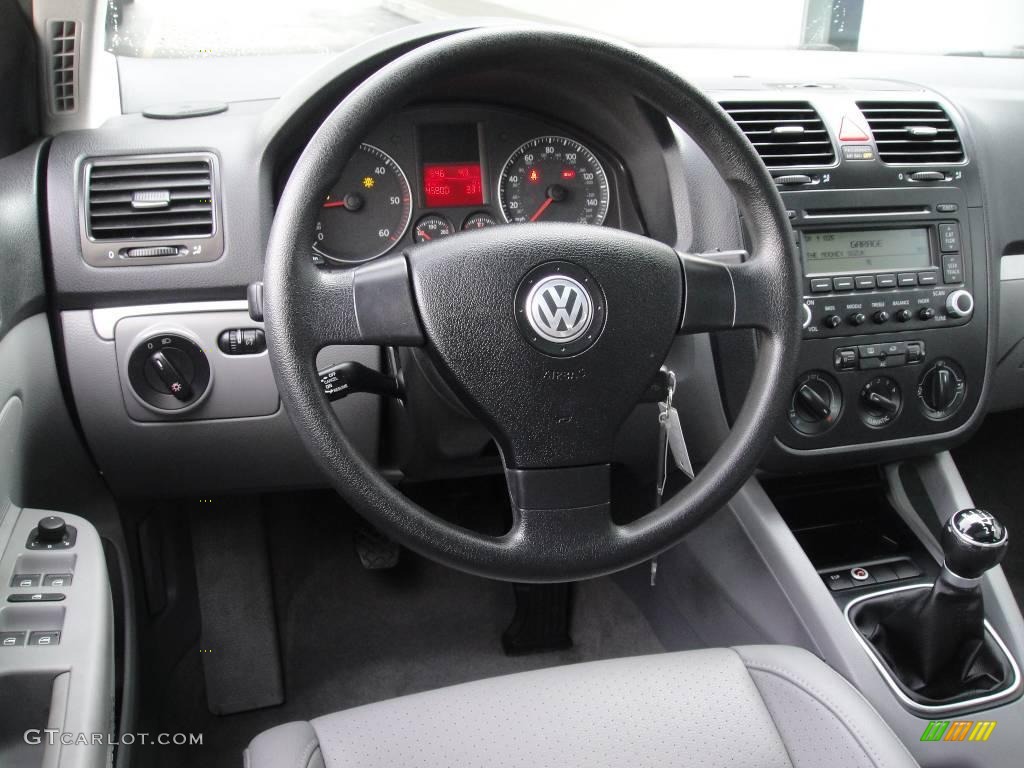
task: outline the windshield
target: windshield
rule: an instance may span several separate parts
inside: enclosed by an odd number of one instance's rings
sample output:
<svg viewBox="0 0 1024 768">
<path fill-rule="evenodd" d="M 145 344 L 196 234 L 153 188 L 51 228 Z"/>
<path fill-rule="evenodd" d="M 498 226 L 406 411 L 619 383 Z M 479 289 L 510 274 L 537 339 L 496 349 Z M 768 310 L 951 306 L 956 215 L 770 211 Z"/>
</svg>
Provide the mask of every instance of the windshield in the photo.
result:
<svg viewBox="0 0 1024 768">
<path fill-rule="evenodd" d="M 646 46 L 704 46 L 758 48 L 808 48 L 830 50 L 1009 56 L 1024 56 L 1024 2 L 1020 0 L 733 0 L 638 0 L 586 3 L 575 0 L 528 0 L 477 2 L 470 0 L 108 0 L 108 49 L 118 55 L 137 57 L 209 57 L 294 53 L 323 53 L 344 50 L 386 32 L 419 22 L 464 16 L 496 16 L 580 27 Z"/>
</svg>

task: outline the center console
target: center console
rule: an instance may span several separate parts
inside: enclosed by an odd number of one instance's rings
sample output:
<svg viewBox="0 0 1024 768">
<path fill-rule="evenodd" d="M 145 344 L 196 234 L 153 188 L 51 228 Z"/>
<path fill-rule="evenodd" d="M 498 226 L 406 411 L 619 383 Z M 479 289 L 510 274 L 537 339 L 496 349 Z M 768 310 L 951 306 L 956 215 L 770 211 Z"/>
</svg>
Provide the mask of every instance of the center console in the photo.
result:
<svg viewBox="0 0 1024 768">
<path fill-rule="evenodd" d="M 767 164 L 787 210 L 802 269 L 802 345 L 787 415 L 763 467 L 779 472 L 832 468 L 851 459 L 872 463 L 931 452 L 950 446 L 977 422 L 987 393 L 993 350 L 992 288 L 981 181 L 969 130 L 952 104 L 917 87 L 862 82 L 834 84 L 801 94 L 800 88 L 729 96 L 721 101 Z M 724 352 L 729 342 L 719 343 L 720 382 L 729 416 L 737 414 L 747 387 L 736 383 L 736 351 Z"/>
<path fill-rule="evenodd" d="M 800 374 L 790 403 L 788 424 L 778 441 L 790 451 L 810 451 L 887 441 L 915 439 L 954 431 L 965 424 L 977 407 L 985 375 L 987 339 L 984 243 L 973 244 L 974 231 L 964 190 L 951 186 L 925 189 L 812 191 L 787 193 L 787 205 L 794 206 L 794 231 L 804 270 L 803 339 Z"/>
</svg>

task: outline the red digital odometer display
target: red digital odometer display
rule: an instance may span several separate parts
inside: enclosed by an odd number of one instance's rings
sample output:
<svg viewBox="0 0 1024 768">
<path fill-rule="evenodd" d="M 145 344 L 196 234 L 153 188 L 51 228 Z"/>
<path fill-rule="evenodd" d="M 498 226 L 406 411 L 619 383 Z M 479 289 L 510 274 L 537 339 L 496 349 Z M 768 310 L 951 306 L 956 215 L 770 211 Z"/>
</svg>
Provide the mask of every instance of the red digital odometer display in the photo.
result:
<svg viewBox="0 0 1024 768">
<path fill-rule="evenodd" d="M 462 163 L 423 164 L 423 185 L 425 206 L 432 208 L 442 207 L 479 206 L 483 204 L 482 173 L 480 163 L 472 162 L 460 162 Z"/>
</svg>

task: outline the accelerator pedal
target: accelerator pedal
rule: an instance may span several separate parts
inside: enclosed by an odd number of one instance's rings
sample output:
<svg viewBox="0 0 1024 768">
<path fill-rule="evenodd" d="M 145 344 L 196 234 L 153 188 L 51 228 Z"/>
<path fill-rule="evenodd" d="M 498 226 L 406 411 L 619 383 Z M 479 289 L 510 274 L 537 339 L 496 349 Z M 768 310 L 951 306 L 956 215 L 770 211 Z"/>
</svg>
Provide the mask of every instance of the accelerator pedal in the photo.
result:
<svg viewBox="0 0 1024 768">
<path fill-rule="evenodd" d="M 354 530 L 354 543 L 362 567 L 367 570 L 384 570 L 391 569 L 397 566 L 400 558 L 401 546 L 376 529 L 368 523 L 360 519 Z"/>
</svg>

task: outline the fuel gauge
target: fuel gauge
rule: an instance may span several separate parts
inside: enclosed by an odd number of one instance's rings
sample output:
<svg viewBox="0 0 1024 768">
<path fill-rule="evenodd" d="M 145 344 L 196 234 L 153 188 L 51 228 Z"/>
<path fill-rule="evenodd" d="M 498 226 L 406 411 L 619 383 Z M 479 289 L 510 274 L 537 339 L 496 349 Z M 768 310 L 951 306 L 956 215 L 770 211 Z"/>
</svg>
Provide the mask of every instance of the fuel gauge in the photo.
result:
<svg viewBox="0 0 1024 768">
<path fill-rule="evenodd" d="M 495 226 L 497 222 L 489 213 L 483 212 L 477 212 L 468 216 L 463 223 L 462 230 L 467 231 Z"/>
</svg>

